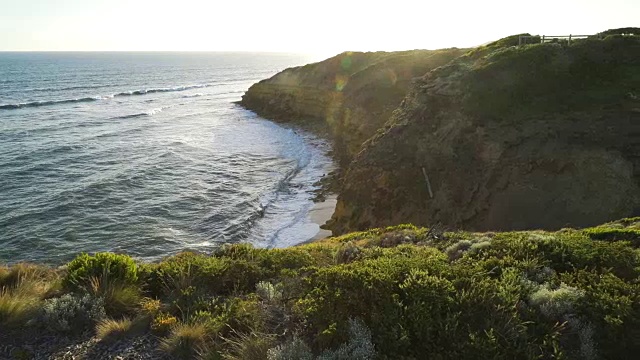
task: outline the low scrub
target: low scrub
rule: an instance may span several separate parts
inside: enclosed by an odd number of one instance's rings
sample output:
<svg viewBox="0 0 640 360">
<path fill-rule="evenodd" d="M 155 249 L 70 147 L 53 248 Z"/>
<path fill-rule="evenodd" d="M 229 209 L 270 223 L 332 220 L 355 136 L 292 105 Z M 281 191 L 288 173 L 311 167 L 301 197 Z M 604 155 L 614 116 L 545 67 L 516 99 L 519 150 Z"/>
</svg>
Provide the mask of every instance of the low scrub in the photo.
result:
<svg viewBox="0 0 640 360">
<path fill-rule="evenodd" d="M 19 333 L 40 330 L 69 335 L 94 328 L 102 341 L 150 333 L 163 339 L 161 349 L 175 358 L 225 359 L 420 359 L 426 354 L 438 359 L 535 359 L 546 358 L 583 359 L 633 358 L 640 348 L 640 254 L 633 241 L 639 226 L 639 219 L 627 219 L 583 230 L 565 229 L 556 232 L 528 231 L 497 233 L 439 232 L 406 225 L 366 231 L 287 249 L 256 249 L 248 245 L 227 245 L 212 255 L 183 253 L 154 264 L 137 264 L 123 255 L 82 255 L 70 263 L 67 274 L 23 264 L 0 268 L 0 328 Z M 56 286 L 62 276 L 64 287 Z"/>
</svg>

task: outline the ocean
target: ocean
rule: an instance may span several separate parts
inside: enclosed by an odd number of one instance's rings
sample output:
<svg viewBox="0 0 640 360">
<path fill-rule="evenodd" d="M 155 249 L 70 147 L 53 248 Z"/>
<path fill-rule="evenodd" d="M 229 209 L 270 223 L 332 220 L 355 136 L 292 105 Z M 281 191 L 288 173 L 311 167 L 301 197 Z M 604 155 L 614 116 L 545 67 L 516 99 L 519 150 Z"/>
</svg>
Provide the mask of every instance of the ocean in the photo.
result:
<svg viewBox="0 0 640 360">
<path fill-rule="evenodd" d="M 265 120 L 235 104 L 250 85 L 288 67 L 305 64 L 317 59 L 302 55 L 255 53 L 0 53 L 0 263 L 31 261 L 56 264 L 69 260 L 79 253 L 107 251 L 129 254 L 139 259 L 151 261 L 185 250 L 210 251 L 225 243 L 248 242 L 260 247 L 282 247 L 294 245 L 312 238 L 319 230 L 309 217 L 317 181 L 334 168 L 328 142 L 303 130 L 284 126 Z"/>
</svg>

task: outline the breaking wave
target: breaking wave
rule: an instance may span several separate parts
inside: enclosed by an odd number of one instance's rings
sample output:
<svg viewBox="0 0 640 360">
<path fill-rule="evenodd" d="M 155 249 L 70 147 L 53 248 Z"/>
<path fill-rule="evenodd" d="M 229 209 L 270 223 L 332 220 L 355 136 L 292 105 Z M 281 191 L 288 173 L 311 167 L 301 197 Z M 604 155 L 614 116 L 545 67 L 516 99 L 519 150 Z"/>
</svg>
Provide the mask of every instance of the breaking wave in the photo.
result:
<svg viewBox="0 0 640 360">
<path fill-rule="evenodd" d="M 133 96 L 150 94 L 155 93 L 174 92 L 185 91 L 193 89 L 204 88 L 214 86 L 214 84 L 196 84 L 194 85 L 181 86 L 162 88 L 156 88 L 135 90 L 117 93 L 109 95 L 103 96 L 86 97 L 70 99 L 26 102 L 0 105 L 0 110 L 14 110 L 24 108 L 49 106 L 72 103 L 89 102 L 110 99 L 116 97 Z"/>
</svg>

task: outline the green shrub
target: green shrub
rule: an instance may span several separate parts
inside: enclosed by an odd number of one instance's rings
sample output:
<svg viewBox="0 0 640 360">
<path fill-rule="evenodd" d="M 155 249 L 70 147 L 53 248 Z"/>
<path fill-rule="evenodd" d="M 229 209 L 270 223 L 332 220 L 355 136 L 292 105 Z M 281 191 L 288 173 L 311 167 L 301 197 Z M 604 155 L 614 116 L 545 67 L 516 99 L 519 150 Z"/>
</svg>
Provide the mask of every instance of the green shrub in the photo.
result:
<svg viewBox="0 0 640 360">
<path fill-rule="evenodd" d="M 598 227 L 586 229 L 583 232 L 593 240 L 608 241 L 628 241 L 636 248 L 640 247 L 640 229 L 612 228 L 606 227 Z"/>
<path fill-rule="evenodd" d="M 340 245 L 336 251 L 335 256 L 335 264 L 341 264 L 348 263 L 356 260 L 362 256 L 362 250 L 352 242 L 347 242 Z"/>
<path fill-rule="evenodd" d="M 166 313 L 158 312 L 153 317 L 151 324 L 151 329 L 153 333 L 160 334 L 165 334 L 169 332 L 172 328 L 178 324 L 178 320 L 176 317 Z"/>
<path fill-rule="evenodd" d="M 317 357 L 317 360 L 373 360 L 376 356 L 376 352 L 371 339 L 371 332 L 367 326 L 362 322 L 354 319 L 349 319 L 349 338 L 348 342 L 341 345 L 336 350 L 325 350 L 321 355 Z"/>
<path fill-rule="evenodd" d="M 183 253 L 166 259 L 148 272 L 145 276 L 148 294 L 154 297 L 173 299 L 180 296 L 184 289 L 193 287 L 193 294 L 200 296 L 228 295 L 234 293 L 247 293 L 253 291 L 257 283 L 267 277 L 265 270 L 256 263 L 242 258 L 238 259 L 216 256 L 212 257 L 201 254 L 191 253 Z M 242 257 L 234 252 L 234 257 Z"/>
<path fill-rule="evenodd" d="M 107 278 L 111 281 L 117 281 L 126 284 L 135 284 L 138 279 L 138 268 L 133 259 L 128 256 L 110 253 L 98 253 L 93 256 L 86 254 L 81 254 L 69 263 L 67 269 L 67 274 L 63 280 L 63 285 L 69 289 L 77 289 L 80 287 L 89 286 L 92 278 Z"/>
<path fill-rule="evenodd" d="M 579 299 L 584 296 L 584 292 L 576 288 L 561 284 L 560 287 L 553 289 L 548 286 L 541 286 L 538 290 L 531 294 L 529 300 L 530 304 L 536 307 L 541 311 L 543 315 L 551 319 L 562 321 L 564 316 L 574 314 L 576 310 L 576 305 Z"/>
<path fill-rule="evenodd" d="M 282 300 L 283 293 L 281 284 L 277 284 L 275 285 L 269 282 L 261 281 L 256 286 L 256 294 L 263 300 L 267 302 L 276 303 Z"/>
</svg>

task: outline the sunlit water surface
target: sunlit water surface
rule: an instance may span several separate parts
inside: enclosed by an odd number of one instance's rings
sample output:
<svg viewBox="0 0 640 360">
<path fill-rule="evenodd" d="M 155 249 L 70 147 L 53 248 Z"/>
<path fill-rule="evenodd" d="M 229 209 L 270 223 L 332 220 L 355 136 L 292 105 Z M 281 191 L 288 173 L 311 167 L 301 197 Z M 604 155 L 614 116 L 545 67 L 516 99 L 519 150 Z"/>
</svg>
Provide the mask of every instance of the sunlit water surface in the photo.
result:
<svg viewBox="0 0 640 360">
<path fill-rule="evenodd" d="M 319 229 L 308 218 L 315 181 L 333 168 L 326 142 L 300 130 L 281 126 L 260 118 L 234 104 L 251 84 L 288 67 L 314 60 L 301 55 L 205 53 L 0 53 L 0 262 L 35 261 L 60 264 L 80 252 L 115 251 L 150 260 L 188 249 L 208 251 L 223 243 L 246 241 L 265 247 L 289 246 L 310 239 Z"/>
</svg>

